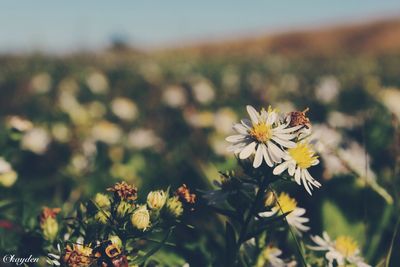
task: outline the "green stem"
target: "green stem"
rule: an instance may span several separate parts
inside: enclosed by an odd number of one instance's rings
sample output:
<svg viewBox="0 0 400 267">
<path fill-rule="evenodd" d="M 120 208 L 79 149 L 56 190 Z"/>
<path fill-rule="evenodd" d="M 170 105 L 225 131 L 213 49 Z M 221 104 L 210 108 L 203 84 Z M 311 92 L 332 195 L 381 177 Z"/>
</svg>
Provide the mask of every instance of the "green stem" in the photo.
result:
<svg viewBox="0 0 400 267">
<path fill-rule="evenodd" d="M 240 248 L 242 243 L 246 240 L 247 230 L 249 224 L 255 213 L 260 201 L 261 201 L 264 195 L 265 189 L 266 189 L 268 185 L 267 179 L 268 178 L 264 177 L 259 187 L 256 197 L 246 218 L 240 232 L 238 242 L 238 249 Z"/>
<path fill-rule="evenodd" d="M 284 218 L 284 220 L 288 226 L 289 231 L 295 242 L 296 246 L 297 249 L 299 254 L 300 254 L 303 266 L 306 267 L 307 265 L 306 261 L 304 257 L 302 249 L 298 240 L 296 236 L 293 232 L 290 225 L 289 224 L 286 219 L 286 215 Z M 282 208 L 278 200 L 278 198 L 275 192 L 272 187 L 269 187 L 269 188 L 273 194 L 277 202 L 275 203 L 277 203 L 280 210 L 280 212 L 284 213 L 283 212 Z"/>
</svg>

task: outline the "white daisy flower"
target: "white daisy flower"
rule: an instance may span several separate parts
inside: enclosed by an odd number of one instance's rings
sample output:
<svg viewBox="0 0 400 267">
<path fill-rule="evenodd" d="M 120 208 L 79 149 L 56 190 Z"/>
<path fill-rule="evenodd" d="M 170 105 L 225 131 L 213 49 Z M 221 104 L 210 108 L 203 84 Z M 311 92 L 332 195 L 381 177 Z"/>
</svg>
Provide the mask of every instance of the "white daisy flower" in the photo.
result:
<svg viewBox="0 0 400 267">
<path fill-rule="evenodd" d="M 285 262 L 279 257 L 282 255 L 282 251 L 278 248 L 273 246 L 268 246 L 261 252 L 257 260 L 257 262 L 256 267 L 265 267 L 263 266 L 272 267 L 281 267 L 286 266 Z"/>
<path fill-rule="evenodd" d="M 268 110 L 262 109 L 260 114 L 252 106 L 248 105 L 246 108 L 251 120 L 244 119 L 239 123 L 234 125 L 233 128 L 238 134 L 227 137 L 226 141 L 233 143 L 228 149 L 236 154 L 238 154 L 240 159 L 246 159 L 255 154 L 253 165 L 254 168 L 258 168 L 262 163 L 264 159 L 268 166 L 272 167 L 276 163 L 280 163 L 285 155 L 284 148 L 288 148 L 295 147 L 295 143 L 291 140 L 296 137 L 295 131 L 301 128 L 302 126 L 288 127 L 290 120 L 283 123 L 278 113 L 270 107 Z"/>
<path fill-rule="evenodd" d="M 269 211 L 259 213 L 259 216 L 264 217 L 270 217 L 287 213 L 286 218 L 287 223 L 294 229 L 295 233 L 301 236 L 303 231 L 304 232 L 308 231 L 311 228 L 303 224 L 309 222 L 309 218 L 303 217 L 306 211 L 305 209 L 297 206 L 297 201 L 293 198 L 292 198 L 286 193 L 282 192 L 278 197 L 276 205 Z"/>
<path fill-rule="evenodd" d="M 296 183 L 300 185 L 302 183 L 307 192 L 312 195 L 311 191 L 313 188 L 313 186 L 318 188 L 322 185 L 313 178 L 310 174 L 307 169 L 312 166 L 317 165 L 319 162 L 318 158 L 313 150 L 308 143 L 304 142 L 298 142 L 295 146 L 288 149 L 284 158 L 284 162 L 275 167 L 272 174 L 279 175 L 287 169 L 290 176 L 294 176 Z"/>
<path fill-rule="evenodd" d="M 311 238 L 317 246 L 309 246 L 310 249 L 317 251 L 326 251 L 325 257 L 328 261 L 328 266 L 333 267 L 335 262 L 339 266 L 345 266 L 346 263 L 353 264 L 358 267 L 370 267 L 359 254 L 361 254 L 357 244 L 351 237 L 347 236 L 340 236 L 333 241 L 325 231 L 322 236 L 311 236 Z"/>
</svg>

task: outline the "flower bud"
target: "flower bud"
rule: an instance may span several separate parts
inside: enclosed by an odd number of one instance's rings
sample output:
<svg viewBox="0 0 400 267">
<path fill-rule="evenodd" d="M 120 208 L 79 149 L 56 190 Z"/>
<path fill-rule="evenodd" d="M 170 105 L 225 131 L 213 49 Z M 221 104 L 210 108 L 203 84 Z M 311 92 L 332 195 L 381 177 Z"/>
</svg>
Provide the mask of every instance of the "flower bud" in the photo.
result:
<svg viewBox="0 0 400 267">
<path fill-rule="evenodd" d="M 106 195 L 99 193 L 97 193 L 94 199 L 95 204 L 99 207 L 105 209 L 105 208 L 109 208 L 111 204 L 109 199 Z"/>
<path fill-rule="evenodd" d="M 113 236 L 109 236 L 109 240 L 116 246 L 119 248 L 122 248 L 122 242 L 120 238 L 116 235 L 111 235 Z"/>
<path fill-rule="evenodd" d="M 148 228 L 150 224 L 150 216 L 149 212 L 146 207 L 145 205 L 142 206 L 135 210 L 131 217 L 131 222 L 134 227 L 140 230 L 146 230 L 146 228 Z"/>
<path fill-rule="evenodd" d="M 46 240 L 52 241 L 57 237 L 58 231 L 58 223 L 56 219 L 51 217 L 49 217 L 47 218 L 41 222 L 40 226 L 42 230 L 43 235 Z"/>
<path fill-rule="evenodd" d="M 103 211 L 98 211 L 95 216 L 95 220 L 102 224 L 107 224 L 107 222 L 111 214 L 109 213 L 111 212 L 105 211 L 101 210 Z"/>
<path fill-rule="evenodd" d="M 117 207 L 117 215 L 119 218 L 123 218 L 130 210 L 132 207 L 133 206 L 128 203 L 124 201 L 121 201 Z"/>
<path fill-rule="evenodd" d="M 169 198 L 166 203 L 167 212 L 171 215 L 176 218 L 181 216 L 183 212 L 183 206 L 181 201 L 179 201 L 179 197 L 178 196 L 174 196 L 174 197 Z"/>
<path fill-rule="evenodd" d="M 165 205 L 166 199 L 167 197 L 165 192 L 161 190 L 157 191 L 153 191 L 148 194 L 147 199 L 147 204 L 150 209 L 155 210 L 159 210 Z"/>
</svg>

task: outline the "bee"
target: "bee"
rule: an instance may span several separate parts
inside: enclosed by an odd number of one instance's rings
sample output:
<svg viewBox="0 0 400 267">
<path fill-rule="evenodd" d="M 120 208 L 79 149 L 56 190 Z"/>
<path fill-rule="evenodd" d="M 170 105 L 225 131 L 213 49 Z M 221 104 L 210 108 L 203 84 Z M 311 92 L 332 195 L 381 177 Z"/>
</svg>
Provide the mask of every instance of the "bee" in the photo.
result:
<svg viewBox="0 0 400 267">
<path fill-rule="evenodd" d="M 302 125 L 308 129 L 310 128 L 311 124 L 309 119 L 306 115 L 306 114 L 309 110 L 309 108 L 304 109 L 306 110 L 301 111 L 297 111 L 291 112 L 289 113 L 291 121 L 290 122 L 289 126 L 292 127 L 300 125 Z"/>
<path fill-rule="evenodd" d="M 128 267 L 128 261 L 126 255 L 124 255 L 118 247 L 109 240 L 104 242 L 103 242 L 93 250 L 94 257 L 95 257 L 97 262 L 97 266 L 102 267 Z"/>
</svg>

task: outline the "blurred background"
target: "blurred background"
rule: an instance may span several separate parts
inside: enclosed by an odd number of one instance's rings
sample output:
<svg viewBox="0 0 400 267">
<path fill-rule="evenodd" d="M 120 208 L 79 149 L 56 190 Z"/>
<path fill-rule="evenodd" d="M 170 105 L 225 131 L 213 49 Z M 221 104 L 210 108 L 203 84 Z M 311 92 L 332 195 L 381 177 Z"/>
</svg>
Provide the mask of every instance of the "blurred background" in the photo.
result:
<svg viewBox="0 0 400 267">
<path fill-rule="evenodd" d="M 77 201 L 91 197 L 117 181 L 125 180 L 139 186 L 139 198 L 146 198 L 140 192 L 187 183 L 191 188 L 212 189 L 212 180 L 219 179 L 218 170 L 237 169 L 236 159 L 226 151 L 225 137 L 230 134 L 232 124 L 245 116 L 245 105 L 250 104 L 258 108 L 272 105 L 284 112 L 308 108 L 322 164 L 312 173 L 323 185 L 311 198 L 295 185 L 289 190 L 306 209 L 313 235 L 326 231 L 331 235 L 349 234 L 357 240 L 368 262 L 375 266 L 384 260 L 390 247 L 399 252 L 400 244 L 396 224 L 399 218 L 400 82 L 400 1 L 251 1 L 122 1 L 117 4 L 109 1 L 62 2 L 45 0 L 28 2 L 2 1 L 0 12 L 0 251 L 16 251 L 21 237 L 18 231 L 7 231 L 8 223 L 29 229 L 43 205 L 71 210 Z M 223 220 L 207 212 L 200 201 L 198 209 L 184 218 L 198 229 L 183 229 L 176 233 L 176 247 L 169 247 L 158 254 L 168 266 L 179 266 L 188 261 L 192 266 L 208 266 L 223 250 Z M 393 266 L 400 266 L 400 262 L 395 252 L 392 259 Z"/>
</svg>

